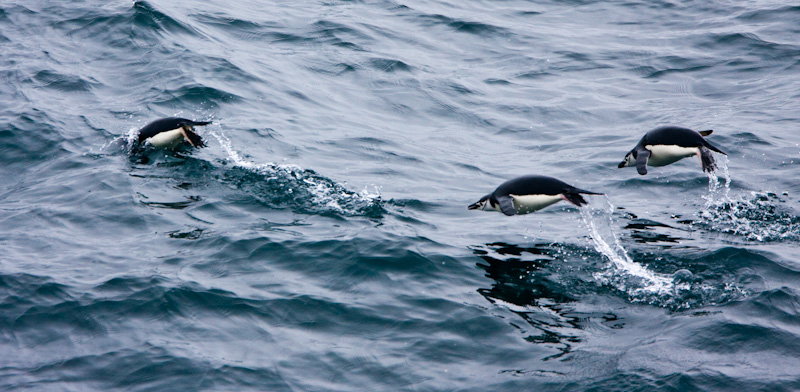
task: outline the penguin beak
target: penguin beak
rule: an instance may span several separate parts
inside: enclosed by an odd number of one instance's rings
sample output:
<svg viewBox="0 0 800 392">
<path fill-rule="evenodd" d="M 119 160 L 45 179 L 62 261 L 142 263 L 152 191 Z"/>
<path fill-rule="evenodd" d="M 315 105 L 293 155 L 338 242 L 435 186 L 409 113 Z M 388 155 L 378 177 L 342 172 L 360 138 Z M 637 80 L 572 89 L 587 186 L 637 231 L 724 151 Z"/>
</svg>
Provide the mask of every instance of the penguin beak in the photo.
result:
<svg viewBox="0 0 800 392">
<path fill-rule="evenodd" d="M 625 167 L 626 163 L 626 160 L 623 160 L 622 162 L 618 164 L 618 168 L 622 168 Z"/>
<path fill-rule="evenodd" d="M 470 210 L 480 209 L 482 207 L 483 203 L 484 202 L 476 202 L 476 203 L 469 205 L 468 208 Z"/>
</svg>

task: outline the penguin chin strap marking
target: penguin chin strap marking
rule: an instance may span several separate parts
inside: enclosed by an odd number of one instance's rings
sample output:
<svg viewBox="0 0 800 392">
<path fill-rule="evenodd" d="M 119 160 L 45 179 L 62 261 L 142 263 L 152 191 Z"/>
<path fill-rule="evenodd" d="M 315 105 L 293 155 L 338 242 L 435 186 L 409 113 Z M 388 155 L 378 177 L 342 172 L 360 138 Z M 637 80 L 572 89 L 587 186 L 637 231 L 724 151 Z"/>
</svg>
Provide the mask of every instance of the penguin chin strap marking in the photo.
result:
<svg viewBox="0 0 800 392">
<path fill-rule="evenodd" d="M 626 167 L 635 166 L 636 164 L 636 159 L 634 156 L 634 151 L 632 151 L 627 154 L 626 155 L 624 159 L 618 164 L 618 168 L 622 168 Z"/>
<path fill-rule="evenodd" d="M 468 206 L 469 211 L 470 210 L 477 210 L 475 209 L 484 210 L 488 210 L 493 209 L 493 206 L 491 206 L 490 197 L 490 195 L 487 195 L 483 197 L 478 201 Z"/>
</svg>

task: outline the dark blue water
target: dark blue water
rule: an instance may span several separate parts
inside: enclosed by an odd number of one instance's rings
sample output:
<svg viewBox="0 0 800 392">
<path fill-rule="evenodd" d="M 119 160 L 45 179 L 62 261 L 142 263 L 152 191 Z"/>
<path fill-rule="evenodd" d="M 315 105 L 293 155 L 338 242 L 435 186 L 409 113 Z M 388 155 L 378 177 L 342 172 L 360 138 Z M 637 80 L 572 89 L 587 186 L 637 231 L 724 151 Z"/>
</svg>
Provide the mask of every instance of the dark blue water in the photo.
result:
<svg viewBox="0 0 800 392">
<path fill-rule="evenodd" d="M 787 391 L 800 389 L 800 58 L 800 7 L 789 2 L 681 1 L 441 1 L 207 2 L 154 0 L 130 2 L 9 0 L 0 7 L 0 390 L 262 390 L 325 391 L 380 390 L 565 391 L 740 390 Z M 635 169 L 616 166 L 647 130 L 669 124 L 716 131 L 708 139 L 727 153 L 716 176 L 707 176 L 693 157 L 639 176 Z M 465 208 L 504 181 L 523 174 L 545 174 L 608 196 L 590 196 L 590 207 L 579 210 L 563 202 L 531 215 L 510 217 Z M 135 130 L 164 115 L 215 121 L 199 131 L 209 146 L 201 150 L 131 152 L 128 141 Z"/>
</svg>

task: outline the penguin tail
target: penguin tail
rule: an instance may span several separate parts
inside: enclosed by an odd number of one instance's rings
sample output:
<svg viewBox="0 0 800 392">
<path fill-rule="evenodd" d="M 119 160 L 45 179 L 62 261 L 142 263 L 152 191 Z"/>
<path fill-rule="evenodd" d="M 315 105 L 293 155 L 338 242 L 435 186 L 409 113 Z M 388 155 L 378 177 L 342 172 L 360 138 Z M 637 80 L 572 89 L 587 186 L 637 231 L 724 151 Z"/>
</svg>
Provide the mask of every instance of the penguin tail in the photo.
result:
<svg viewBox="0 0 800 392">
<path fill-rule="evenodd" d="M 712 172 L 716 170 L 717 166 L 714 158 L 712 154 L 709 149 L 705 148 L 699 148 L 699 154 L 702 166 L 704 172 Z"/>
<path fill-rule="evenodd" d="M 569 191 L 561 194 L 562 198 L 578 207 L 589 203 L 577 192 L 573 191 Z M 593 194 L 592 192 L 588 194 Z"/>
<path fill-rule="evenodd" d="M 568 191 L 564 192 L 567 193 L 575 193 L 579 194 L 596 195 L 604 195 L 604 193 L 602 193 L 594 192 L 570 186 Z"/>
<path fill-rule="evenodd" d="M 192 126 L 203 126 L 207 125 L 212 124 L 212 121 L 194 121 L 190 120 L 185 124 Z"/>
<path fill-rule="evenodd" d="M 711 144 L 707 141 L 703 140 L 704 142 L 704 147 L 711 150 L 724 155 L 728 155 L 715 146 Z"/>
<path fill-rule="evenodd" d="M 206 145 L 201 137 L 190 128 L 191 127 L 183 126 L 182 129 L 184 137 L 193 147 L 198 148 L 205 147 Z"/>
<path fill-rule="evenodd" d="M 712 134 L 713 132 L 713 130 L 706 130 L 702 131 L 697 132 L 702 136 L 708 136 Z"/>
</svg>

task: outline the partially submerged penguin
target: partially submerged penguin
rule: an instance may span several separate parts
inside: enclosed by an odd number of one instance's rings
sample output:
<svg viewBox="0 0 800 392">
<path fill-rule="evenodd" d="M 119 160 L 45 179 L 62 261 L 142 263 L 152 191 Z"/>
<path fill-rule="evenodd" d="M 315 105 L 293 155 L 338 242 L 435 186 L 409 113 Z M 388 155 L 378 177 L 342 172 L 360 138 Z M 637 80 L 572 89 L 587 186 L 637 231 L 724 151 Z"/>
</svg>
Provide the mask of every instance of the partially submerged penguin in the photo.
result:
<svg viewBox="0 0 800 392">
<path fill-rule="evenodd" d="M 709 130 L 699 132 L 686 128 L 671 126 L 663 126 L 647 132 L 634 149 L 630 151 L 617 167 L 622 168 L 628 166 L 636 166 L 638 173 L 644 176 L 647 172 L 646 165 L 655 166 L 665 166 L 687 157 L 697 155 L 700 159 L 703 171 L 714 171 L 717 167 L 711 150 L 726 155 L 728 155 L 705 140 L 704 136 L 710 135 L 713 131 Z"/>
<path fill-rule="evenodd" d="M 200 136 L 194 132 L 194 126 L 202 126 L 211 124 L 211 122 L 196 121 L 175 117 L 168 117 L 151 122 L 139 131 L 138 139 L 139 143 L 146 142 L 156 147 L 170 149 L 174 149 L 184 141 L 196 148 L 204 147 L 205 144 Z"/>
<path fill-rule="evenodd" d="M 524 214 L 540 210 L 561 200 L 565 200 L 579 207 L 588 203 L 580 194 L 598 195 L 602 194 L 576 188 L 552 177 L 533 175 L 519 177 L 505 182 L 493 192 L 483 197 L 477 202 L 469 206 L 468 209 L 497 210 L 508 216 Z"/>
</svg>

